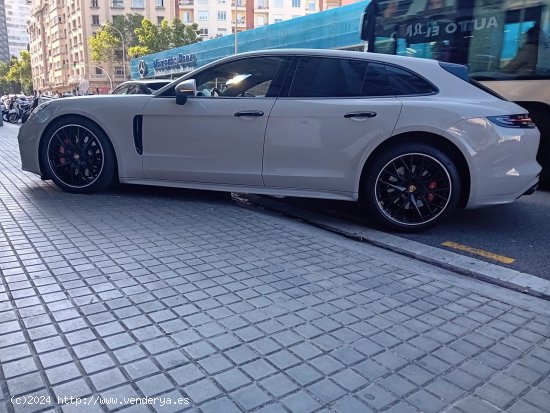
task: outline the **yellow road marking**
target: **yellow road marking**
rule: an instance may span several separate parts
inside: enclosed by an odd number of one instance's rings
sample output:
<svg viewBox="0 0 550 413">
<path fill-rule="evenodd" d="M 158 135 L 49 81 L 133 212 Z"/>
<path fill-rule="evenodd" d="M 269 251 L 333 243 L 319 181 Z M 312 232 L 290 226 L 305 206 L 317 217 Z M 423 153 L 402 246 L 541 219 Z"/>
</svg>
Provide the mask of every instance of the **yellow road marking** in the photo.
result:
<svg viewBox="0 0 550 413">
<path fill-rule="evenodd" d="M 514 259 L 501 255 L 479 249 L 460 244 L 450 241 L 445 241 L 441 245 L 451 248 L 477 255 L 500 262 L 506 264 L 511 264 L 515 262 L 515 259 Z"/>
</svg>

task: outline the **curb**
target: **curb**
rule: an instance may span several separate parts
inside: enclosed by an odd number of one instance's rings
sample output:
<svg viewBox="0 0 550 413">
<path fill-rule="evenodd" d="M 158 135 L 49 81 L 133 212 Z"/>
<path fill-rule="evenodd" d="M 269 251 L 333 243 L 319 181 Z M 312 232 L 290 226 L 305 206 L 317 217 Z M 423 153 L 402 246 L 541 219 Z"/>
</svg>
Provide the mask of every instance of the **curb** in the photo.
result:
<svg viewBox="0 0 550 413">
<path fill-rule="evenodd" d="M 233 197 L 239 204 L 260 207 L 301 221 L 360 242 L 364 242 L 412 258 L 419 260 L 450 271 L 532 296 L 550 301 L 550 281 L 522 272 L 487 262 L 421 243 L 352 223 L 337 217 L 328 216 L 285 203 L 269 197 L 249 194 L 233 194 Z"/>
</svg>

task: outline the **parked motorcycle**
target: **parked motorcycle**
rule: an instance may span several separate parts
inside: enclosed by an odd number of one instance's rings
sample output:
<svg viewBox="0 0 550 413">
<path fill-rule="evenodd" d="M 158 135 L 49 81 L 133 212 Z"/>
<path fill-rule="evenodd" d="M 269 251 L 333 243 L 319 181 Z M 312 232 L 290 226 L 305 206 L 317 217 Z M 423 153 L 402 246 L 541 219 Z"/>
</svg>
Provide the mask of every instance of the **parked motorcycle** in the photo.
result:
<svg viewBox="0 0 550 413">
<path fill-rule="evenodd" d="M 18 99 L 13 105 L 12 109 L 8 111 L 6 115 L 2 117 L 7 121 L 14 124 L 18 122 L 21 119 L 25 112 L 29 111 L 31 107 L 31 102 L 24 100 Z"/>
</svg>

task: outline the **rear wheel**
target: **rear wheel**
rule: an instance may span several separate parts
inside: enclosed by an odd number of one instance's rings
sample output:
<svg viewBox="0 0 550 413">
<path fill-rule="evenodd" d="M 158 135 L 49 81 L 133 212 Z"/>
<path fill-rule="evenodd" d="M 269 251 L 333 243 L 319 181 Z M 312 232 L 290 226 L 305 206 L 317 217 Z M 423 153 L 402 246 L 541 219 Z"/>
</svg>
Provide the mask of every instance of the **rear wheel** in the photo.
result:
<svg viewBox="0 0 550 413">
<path fill-rule="evenodd" d="M 109 140 L 103 131 L 89 120 L 78 118 L 66 118 L 55 122 L 48 128 L 41 147 L 41 159 L 49 177 L 61 188 L 67 191 L 77 193 L 90 193 L 97 192 L 107 189 L 114 179 L 116 166 L 115 153 Z"/>
<path fill-rule="evenodd" d="M 379 223 L 388 228 L 406 231 L 419 231 L 434 225 L 453 211 L 456 207 L 460 196 L 461 186 L 459 175 L 456 167 L 449 157 L 441 151 L 429 145 L 419 143 L 417 144 L 406 144 L 386 151 L 372 161 L 367 172 L 367 177 L 363 191 L 363 200 L 370 215 Z"/>
</svg>

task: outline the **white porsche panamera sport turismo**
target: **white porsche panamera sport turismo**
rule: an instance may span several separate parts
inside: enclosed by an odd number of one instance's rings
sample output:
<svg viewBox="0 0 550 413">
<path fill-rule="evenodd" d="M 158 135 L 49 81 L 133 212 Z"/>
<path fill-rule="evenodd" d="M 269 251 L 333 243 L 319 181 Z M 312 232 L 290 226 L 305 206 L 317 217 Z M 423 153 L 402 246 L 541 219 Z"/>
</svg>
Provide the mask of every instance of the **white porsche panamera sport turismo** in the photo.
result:
<svg viewBox="0 0 550 413">
<path fill-rule="evenodd" d="M 402 230 L 421 230 L 441 220 L 458 207 L 474 207 L 511 202 L 535 189 L 541 168 L 535 159 L 539 143 L 539 133 L 524 109 L 489 92 L 469 80 L 466 67 L 424 59 L 332 50 L 287 49 L 252 52 L 231 56 L 203 66 L 149 95 L 118 95 L 79 97 L 49 101 L 35 109 L 18 134 L 23 169 L 52 180 L 62 189 L 79 194 L 105 190 L 115 180 L 128 183 L 276 195 L 361 201 L 367 213 L 385 226 Z"/>
</svg>

